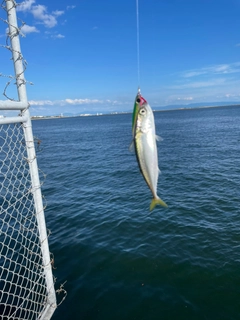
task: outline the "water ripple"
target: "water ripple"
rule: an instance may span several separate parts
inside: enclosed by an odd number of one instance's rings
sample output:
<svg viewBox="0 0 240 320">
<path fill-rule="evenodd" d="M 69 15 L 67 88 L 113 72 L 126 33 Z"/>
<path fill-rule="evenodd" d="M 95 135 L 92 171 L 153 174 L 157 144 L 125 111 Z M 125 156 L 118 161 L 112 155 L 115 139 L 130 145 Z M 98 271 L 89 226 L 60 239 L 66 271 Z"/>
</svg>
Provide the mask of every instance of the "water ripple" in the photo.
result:
<svg viewBox="0 0 240 320">
<path fill-rule="evenodd" d="M 57 284 L 67 281 L 66 286 L 68 297 L 55 313 L 53 319 L 144 319 L 206 319 L 217 320 L 238 319 L 240 315 L 239 290 L 240 211 L 239 207 L 240 173 L 239 161 L 240 157 L 239 136 L 240 108 L 233 107 L 155 113 L 157 133 L 165 139 L 158 145 L 160 166 L 162 173 L 159 178 L 158 194 L 170 206 L 166 209 L 160 207 L 149 213 L 151 194 L 139 172 L 135 157 L 128 149 L 131 139 L 131 115 L 76 118 L 34 122 L 34 132 L 42 141 L 42 150 L 38 156 L 39 167 L 48 175 L 42 189 L 47 202 L 46 221 L 52 232 L 49 241 L 55 257 Z"/>
</svg>

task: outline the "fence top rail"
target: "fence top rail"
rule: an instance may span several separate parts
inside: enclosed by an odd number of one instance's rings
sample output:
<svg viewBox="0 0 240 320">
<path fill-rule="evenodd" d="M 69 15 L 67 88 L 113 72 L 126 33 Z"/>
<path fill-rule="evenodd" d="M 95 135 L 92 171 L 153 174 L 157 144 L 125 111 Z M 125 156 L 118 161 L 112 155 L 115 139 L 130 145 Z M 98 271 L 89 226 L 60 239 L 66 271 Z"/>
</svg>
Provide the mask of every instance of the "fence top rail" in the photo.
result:
<svg viewBox="0 0 240 320">
<path fill-rule="evenodd" d="M 24 110 L 28 108 L 30 103 L 23 101 L 0 100 L 0 110 Z"/>
</svg>

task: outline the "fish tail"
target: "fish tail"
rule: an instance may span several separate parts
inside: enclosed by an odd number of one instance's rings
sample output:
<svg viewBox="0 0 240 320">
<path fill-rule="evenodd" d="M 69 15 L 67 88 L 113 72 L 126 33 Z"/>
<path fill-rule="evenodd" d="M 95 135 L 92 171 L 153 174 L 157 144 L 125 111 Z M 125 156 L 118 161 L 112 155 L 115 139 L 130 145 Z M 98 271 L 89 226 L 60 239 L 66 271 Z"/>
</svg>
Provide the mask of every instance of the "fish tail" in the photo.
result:
<svg viewBox="0 0 240 320">
<path fill-rule="evenodd" d="M 156 205 L 160 205 L 164 207 L 168 207 L 166 203 L 161 199 L 158 197 L 157 198 L 153 198 L 150 205 L 150 211 L 152 211 L 155 207 Z"/>
</svg>

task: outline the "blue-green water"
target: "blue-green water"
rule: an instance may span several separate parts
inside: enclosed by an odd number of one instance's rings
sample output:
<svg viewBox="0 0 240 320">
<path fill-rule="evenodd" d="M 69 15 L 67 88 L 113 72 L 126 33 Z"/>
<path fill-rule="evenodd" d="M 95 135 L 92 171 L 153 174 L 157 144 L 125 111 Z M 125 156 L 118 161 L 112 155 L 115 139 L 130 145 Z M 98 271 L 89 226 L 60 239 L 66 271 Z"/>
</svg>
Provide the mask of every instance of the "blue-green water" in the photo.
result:
<svg viewBox="0 0 240 320">
<path fill-rule="evenodd" d="M 158 207 L 149 213 L 151 194 L 140 173 L 134 154 L 128 151 L 131 140 L 131 114 L 33 121 L 34 134 L 42 141 L 37 155 L 40 169 L 47 175 L 42 188 L 47 203 L 46 216 L 47 227 L 52 231 L 49 238 L 50 248 L 55 258 L 56 290 L 63 284 L 67 292 L 66 298 L 57 309 L 52 319 L 113 320 L 194 319 L 240 319 L 240 131 L 240 107 L 234 107 L 162 112 L 155 113 L 156 131 L 164 140 L 158 144 L 160 169 L 162 173 L 159 178 L 158 195 L 169 205 L 167 209 Z M 61 301 L 62 295 L 57 300 Z"/>
</svg>

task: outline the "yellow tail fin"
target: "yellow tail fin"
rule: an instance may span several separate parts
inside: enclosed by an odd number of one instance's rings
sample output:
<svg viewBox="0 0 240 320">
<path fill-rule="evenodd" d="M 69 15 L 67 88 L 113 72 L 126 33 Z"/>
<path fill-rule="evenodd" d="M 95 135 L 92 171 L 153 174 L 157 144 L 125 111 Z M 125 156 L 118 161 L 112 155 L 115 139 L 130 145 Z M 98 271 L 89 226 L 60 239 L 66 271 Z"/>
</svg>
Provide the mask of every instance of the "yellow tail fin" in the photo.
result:
<svg viewBox="0 0 240 320">
<path fill-rule="evenodd" d="M 159 197 L 157 198 L 153 198 L 150 205 L 150 211 L 152 211 L 155 207 L 156 205 L 160 205 L 164 207 L 168 207 L 166 203 L 161 199 Z"/>
</svg>

